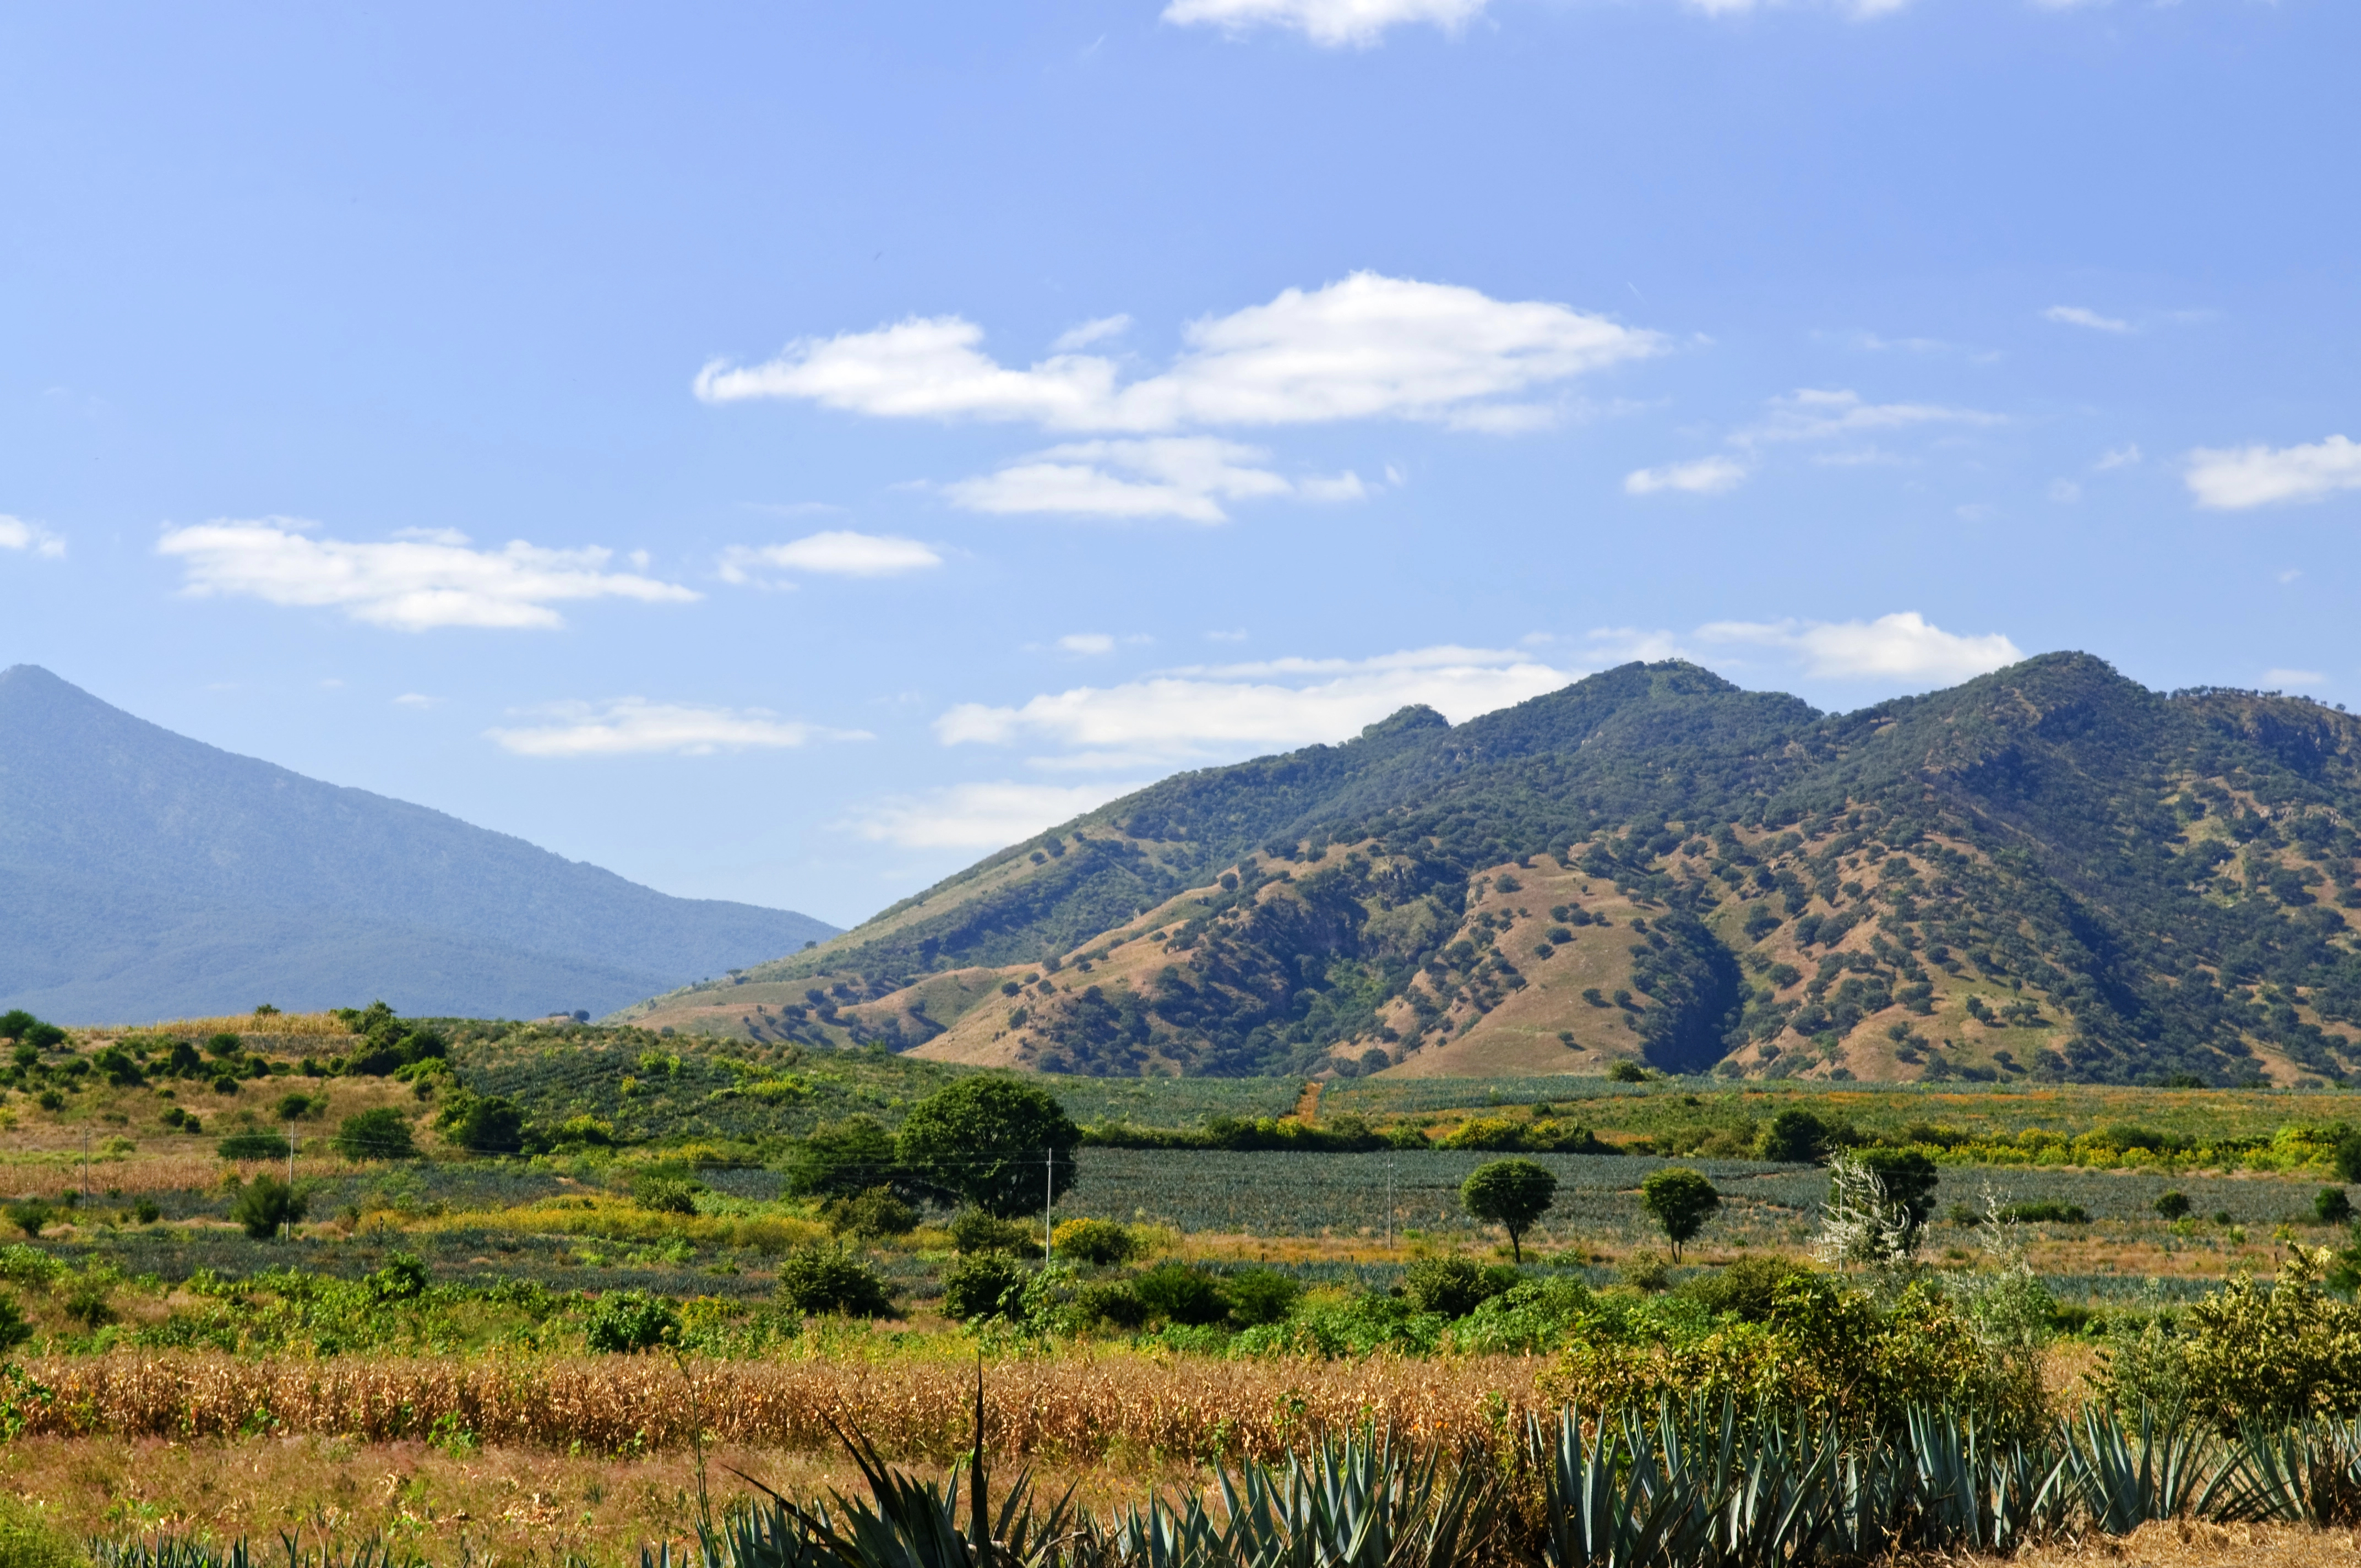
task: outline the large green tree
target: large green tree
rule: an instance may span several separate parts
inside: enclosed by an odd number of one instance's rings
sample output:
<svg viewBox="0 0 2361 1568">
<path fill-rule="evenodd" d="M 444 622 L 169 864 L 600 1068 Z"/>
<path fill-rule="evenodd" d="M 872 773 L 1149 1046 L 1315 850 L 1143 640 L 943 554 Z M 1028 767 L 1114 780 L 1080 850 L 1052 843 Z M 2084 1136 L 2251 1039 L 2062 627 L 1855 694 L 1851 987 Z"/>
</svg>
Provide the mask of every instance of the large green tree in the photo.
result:
<svg viewBox="0 0 2361 1568">
<path fill-rule="evenodd" d="M 1510 1158 L 1486 1163 L 1470 1175 L 1462 1188 L 1462 1202 L 1467 1212 L 1478 1221 L 1500 1224 L 1508 1233 L 1516 1262 L 1521 1265 L 1521 1235 L 1553 1206 L 1557 1178 L 1547 1168 L 1527 1158 Z"/>
<path fill-rule="evenodd" d="M 977 1076 L 948 1085 L 912 1109 L 895 1139 L 903 1169 L 936 1194 L 966 1201 L 1001 1219 L 1030 1213 L 1072 1185 L 1075 1176 L 1073 1155 L 1081 1132 L 1051 1096 L 1038 1088 L 1006 1078 Z"/>
</svg>

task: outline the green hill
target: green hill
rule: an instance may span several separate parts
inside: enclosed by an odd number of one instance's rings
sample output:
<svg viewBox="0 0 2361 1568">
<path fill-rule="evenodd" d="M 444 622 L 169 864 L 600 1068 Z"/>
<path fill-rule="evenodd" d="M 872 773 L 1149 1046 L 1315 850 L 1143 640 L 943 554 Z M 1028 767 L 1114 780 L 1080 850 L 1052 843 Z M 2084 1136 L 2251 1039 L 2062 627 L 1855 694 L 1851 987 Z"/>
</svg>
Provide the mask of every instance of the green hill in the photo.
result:
<svg viewBox="0 0 2361 1568">
<path fill-rule="evenodd" d="M 1121 1074 L 1597 1072 L 1616 1058 L 1724 1075 L 2241 1081 L 2343 1078 L 2361 1042 L 2361 969 L 2352 920 L 2361 738 L 2353 718 L 2303 699 L 2217 689 L 2155 694 L 2086 654 L 2048 654 L 1946 691 L 1831 716 L 1677 662 L 1628 665 L 1455 728 L 1426 708 L 1406 709 L 1350 742 L 1176 776 L 992 857 L 815 949 L 626 1010 L 631 1018 L 769 1037 L 877 1040 L 948 1059 Z"/>
</svg>

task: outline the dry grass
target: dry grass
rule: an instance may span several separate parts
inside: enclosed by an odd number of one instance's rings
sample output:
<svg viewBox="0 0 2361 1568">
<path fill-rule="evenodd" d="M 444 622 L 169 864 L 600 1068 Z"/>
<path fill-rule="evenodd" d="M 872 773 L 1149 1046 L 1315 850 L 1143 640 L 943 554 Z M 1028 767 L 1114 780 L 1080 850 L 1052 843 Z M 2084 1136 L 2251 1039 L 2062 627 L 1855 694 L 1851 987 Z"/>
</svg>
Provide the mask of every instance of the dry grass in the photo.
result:
<svg viewBox="0 0 2361 1568">
<path fill-rule="evenodd" d="M 2007 1560 L 2023 1568 L 2085 1568 L 2103 1563 L 2137 1564 L 2141 1568 L 2216 1568 L 2235 1564 L 2268 1568 L 2321 1568 L 2361 1563 L 2361 1534 L 2348 1530 L 2323 1530 L 2293 1526 L 2221 1526 L 2191 1522 L 2149 1523 L 2129 1537 L 2092 1536 L 2032 1547 Z"/>
<path fill-rule="evenodd" d="M 685 1451 L 626 1456 L 568 1454 L 533 1449 L 436 1447 L 421 1441 L 361 1445 L 339 1437 L 183 1441 L 159 1438 L 26 1439 L 0 1450 L 0 1488 L 39 1503 L 55 1525 L 73 1536 L 184 1533 L 220 1544 L 242 1535 L 265 1545 L 282 1530 L 338 1537 L 348 1544 L 375 1532 L 412 1547 L 431 1562 L 500 1565 L 634 1564 L 642 1543 L 687 1541 L 694 1520 L 696 1475 Z M 752 1492 L 733 1468 L 795 1497 L 862 1489 L 858 1472 L 837 1453 L 808 1453 L 728 1445 L 709 1453 L 708 1478 L 717 1509 Z M 1035 1479 L 1054 1496 L 1073 1485 L 1077 1501 L 1101 1512 L 1135 1500 L 1150 1486 L 1187 1487 L 1204 1480 L 1194 1469 L 1093 1465 L 1039 1473 Z"/>
<path fill-rule="evenodd" d="M 863 1431 L 888 1453 L 944 1462 L 971 1439 L 967 1411 L 976 1370 L 966 1360 L 903 1358 L 675 1363 L 656 1355 L 549 1361 L 441 1358 L 235 1359 L 199 1354 L 124 1353 L 96 1358 L 44 1358 L 27 1368 L 56 1398 L 27 1411 L 31 1434 L 203 1439 L 266 1432 L 383 1442 L 464 1431 L 484 1444 L 621 1453 L 685 1447 L 696 1420 L 719 1442 L 806 1452 L 828 1451 L 836 1441 L 829 1424 Z M 1227 1361 L 1082 1349 L 1049 1358 L 1009 1356 L 986 1366 L 990 1441 L 997 1452 L 1079 1464 L 1114 1456 L 1158 1464 L 1225 1454 L 1273 1455 L 1309 1434 L 1377 1422 L 1419 1437 L 1455 1443 L 1497 1436 L 1504 1421 L 1543 1405 L 1536 1387 L 1545 1358 L 1508 1356 L 1352 1362 Z"/>
<path fill-rule="evenodd" d="M 244 1014 L 169 1020 L 142 1025 L 129 1025 L 100 1032 L 112 1036 L 138 1033 L 202 1040 L 221 1033 L 236 1034 L 253 1043 L 267 1043 L 271 1036 L 351 1037 L 348 1026 L 331 1013 Z"/>
</svg>

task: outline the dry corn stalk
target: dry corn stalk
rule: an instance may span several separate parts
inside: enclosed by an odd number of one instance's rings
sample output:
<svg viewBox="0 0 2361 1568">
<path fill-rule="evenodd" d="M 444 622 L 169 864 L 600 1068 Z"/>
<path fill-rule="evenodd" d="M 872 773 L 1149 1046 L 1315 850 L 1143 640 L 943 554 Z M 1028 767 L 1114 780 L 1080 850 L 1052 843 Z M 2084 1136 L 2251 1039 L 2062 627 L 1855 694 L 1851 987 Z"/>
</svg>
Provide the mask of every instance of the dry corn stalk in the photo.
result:
<svg viewBox="0 0 2361 1568">
<path fill-rule="evenodd" d="M 961 1362 L 690 1361 L 685 1368 L 660 1355 L 544 1360 L 428 1358 L 246 1359 L 181 1353 L 126 1353 L 89 1358 L 45 1358 L 27 1368 L 55 1397 L 26 1407 L 28 1434 L 196 1437 L 266 1432 L 337 1434 L 372 1442 L 465 1430 L 481 1442 L 625 1453 L 686 1444 L 695 1408 L 713 1442 L 810 1451 L 835 1444 L 829 1423 L 866 1433 L 888 1454 L 946 1459 L 966 1444 L 974 1368 Z M 1499 1441 L 1537 1406 L 1542 1357 L 1243 1361 L 1076 1354 L 1051 1359 L 1007 1359 L 987 1367 L 991 1443 L 998 1452 L 1078 1461 L 1116 1452 L 1174 1459 L 1274 1454 L 1307 1436 L 1371 1423 L 1447 1442 Z"/>
</svg>

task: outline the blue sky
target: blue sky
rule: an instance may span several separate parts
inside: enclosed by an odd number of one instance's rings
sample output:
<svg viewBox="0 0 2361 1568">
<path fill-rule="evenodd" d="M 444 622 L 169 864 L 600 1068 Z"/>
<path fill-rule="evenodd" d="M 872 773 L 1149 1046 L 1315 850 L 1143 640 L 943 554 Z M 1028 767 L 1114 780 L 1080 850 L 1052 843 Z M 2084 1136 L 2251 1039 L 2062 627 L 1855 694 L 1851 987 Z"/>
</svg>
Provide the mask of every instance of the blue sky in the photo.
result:
<svg viewBox="0 0 2361 1568">
<path fill-rule="evenodd" d="M 2361 12 L 2326 1 L 1143 0 L 984 6 L 18 8 L 1 20 L 0 663 L 34 662 L 166 727 L 324 778 L 432 805 L 681 894 L 740 897 L 850 923 L 999 844 L 1173 769 L 1343 736 L 1409 700 L 1463 718 L 1634 655 L 1687 654 L 1741 682 L 1850 708 L 2053 648 L 2087 648 L 2148 685 L 2263 685 L 2361 701 L 2352 624 L 2361 475 L 2354 171 Z"/>
</svg>

